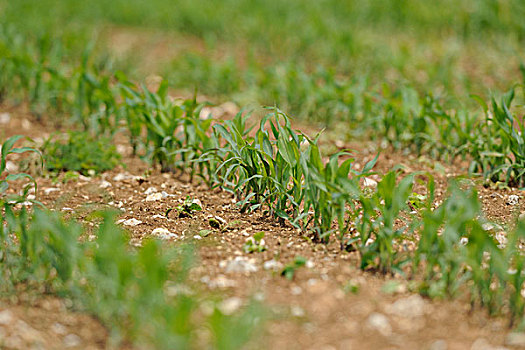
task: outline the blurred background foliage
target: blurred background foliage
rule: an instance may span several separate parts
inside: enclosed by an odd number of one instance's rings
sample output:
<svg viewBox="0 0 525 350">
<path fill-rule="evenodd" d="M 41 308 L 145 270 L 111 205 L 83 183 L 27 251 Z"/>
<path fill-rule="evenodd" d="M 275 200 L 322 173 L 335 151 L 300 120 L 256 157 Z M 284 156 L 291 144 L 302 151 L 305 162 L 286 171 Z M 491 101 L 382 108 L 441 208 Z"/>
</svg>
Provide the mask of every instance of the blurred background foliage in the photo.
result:
<svg viewBox="0 0 525 350">
<path fill-rule="evenodd" d="M 423 0 L 357 1 L 315 0 L 229 0 L 217 1 L 195 0 L 94 0 L 87 2 L 72 0 L 4 0 L 0 2 L 2 24 L 37 37 L 45 32 L 67 38 L 66 45 L 80 47 L 90 40 L 96 41 L 98 50 L 117 58 L 117 67 L 132 73 L 134 78 L 141 79 L 150 74 L 168 76 L 173 87 L 185 91 L 194 91 L 195 87 L 202 93 L 223 99 L 227 96 L 240 104 L 257 103 L 269 104 L 278 103 L 292 114 L 311 113 L 316 111 L 301 111 L 287 95 L 290 87 L 283 88 L 283 80 L 290 79 L 300 84 L 302 75 L 322 74 L 314 79 L 321 85 L 327 84 L 326 80 L 345 81 L 364 78 L 369 84 L 380 82 L 409 84 L 419 90 L 452 100 L 459 96 L 468 104 L 467 93 L 486 94 L 490 89 L 503 90 L 521 80 L 519 66 L 524 57 L 525 25 L 525 2 L 518 0 L 476 0 L 428 2 Z"/>
</svg>

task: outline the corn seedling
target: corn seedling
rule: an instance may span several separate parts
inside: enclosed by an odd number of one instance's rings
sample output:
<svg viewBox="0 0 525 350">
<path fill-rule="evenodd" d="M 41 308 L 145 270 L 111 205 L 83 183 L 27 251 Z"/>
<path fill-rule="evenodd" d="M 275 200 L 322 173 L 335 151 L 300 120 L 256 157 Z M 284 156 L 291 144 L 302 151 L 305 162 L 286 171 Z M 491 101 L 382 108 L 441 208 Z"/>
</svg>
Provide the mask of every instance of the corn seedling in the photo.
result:
<svg viewBox="0 0 525 350">
<path fill-rule="evenodd" d="M 358 219 L 356 226 L 359 233 L 359 239 L 358 250 L 361 256 L 361 269 L 372 268 L 384 273 L 403 273 L 402 268 L 408 261 L 406 254 L 399 251 L 398 244 L 402 237 L 412 234 L 409 224 L 402 221 L 402 214 L 409 211 L 408 201 L 412 191 L 414 176 L 412 175 L 405 177 L 396 185 L 397 171 L 392 171 L 386 174 L 378 184 L 376 193 L 369 197 L 361 195 L 359 199 L 362 209 L 362 213 Z"/>
</svg>

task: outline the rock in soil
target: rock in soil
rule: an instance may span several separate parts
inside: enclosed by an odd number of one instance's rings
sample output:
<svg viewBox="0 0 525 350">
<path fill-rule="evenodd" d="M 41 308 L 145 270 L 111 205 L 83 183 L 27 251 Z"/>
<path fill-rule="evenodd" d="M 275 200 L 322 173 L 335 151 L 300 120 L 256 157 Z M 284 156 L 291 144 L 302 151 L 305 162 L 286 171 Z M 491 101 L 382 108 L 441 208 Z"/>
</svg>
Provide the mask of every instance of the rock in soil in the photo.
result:
<svg viewBox="0 0 525 350">
<path fill-rule="evenodd" d="M 390 336 L 392 333 L 392 328 L 388 319 L 385 315 L 378 313 L 373 313 L 368 317 L 367 321 L 367 325 L 371 328 L 377 331 L 384 336 Z"/>
<path fill-rule="evenodd" d="M 520 333 L 517 332 L 513 333 L 509 333 L 506 338 L 505 343 L 505 344 L 509 346 L 520 347 L 525 347 L 525 333 L 519 332 Z"/>
<path fill-rule="evenodd" d="M 415 294 L 408 297 L 400 299 L 395 302 L 387 307 L 386 310 L 389 314 L 392 314 L 401 317 L 411 318 L 424 316 L 425 312 L 426 302 L 419 294 Z"/>
</svg>

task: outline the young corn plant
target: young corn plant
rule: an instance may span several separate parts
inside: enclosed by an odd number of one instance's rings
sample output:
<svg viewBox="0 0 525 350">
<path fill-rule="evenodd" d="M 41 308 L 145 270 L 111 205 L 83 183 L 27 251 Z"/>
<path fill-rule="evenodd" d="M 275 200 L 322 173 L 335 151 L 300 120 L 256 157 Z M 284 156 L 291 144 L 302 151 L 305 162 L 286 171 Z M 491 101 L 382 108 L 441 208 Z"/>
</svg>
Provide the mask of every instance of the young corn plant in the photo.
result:
<svg viewBox="0 0 525 350">
<path fill-rule="evenodd" d="M 0 155 L 0 263 L 3 267 L 0 272 L 0 276 L 6 283 L 6 288 L 11 288 L 21 280 L 21 276 L 27 273 L 17 258 L 12 255 L 17 251 L 14 247 L 15 243 L 13 232 L 20 230 L 22 239 L 27 237 L 27 211 L 25 205 L 27 202 L 27 196 L 30 189 L 37 190 L 37 185 L 35 180 L 29 175 L 24 173 L 6 174 L 7 158 L 10 154 L 21 154 L 27 152 L 34 152 L 40 154 L 38 150 L 28 147 L 14 147 L 16 142 L 24 137 L 20 135 L 9 138 L 2 145 Z M 6 193 L 9 187 L 9 183 L 20 179 L 27 179 L 30 183 L 25 186 L 21 195 L 16 194 L 8 195 Z M 29 244 L 21 245 L 21 249 L 26 252 L 30 249 Z M 20 214 L 16 215 L 15 207 L 21 203 Z M 38 201 L 32 200 L 33 204 L 41 205 Z"/>
<path fill-rule="evenodd" d="M 468 278 L 473 282 L 471 285 L 471 303 L 473 307 L 477 301 L 482 307 L 486 307 L 491 315 L 495 315 L 502 306 L 507 288 L 507 275 L 508 263 L 503 250 L 498 247 L 498 242 L 484 230 L 478 220 L 474 220 L 469 228 L 468 237 L 468 243 L 466 244 L 465 261 L 468 267 Z"/>
<path fill-rule="evenodd" d="M 409 212 L 408 200 L 411 194 L 414 181 L 414 174 L 405 177 L 396 185 L 397 171 L 389 171 L 378 184 L 377 191 L 370 198 L 362 194 L 359 199 L 362 209 L 362 213 L 356 224 L 359 235 L 358 249 L 360 256 L 362 269 L 374 268 L 384 274 L 389 273 L 396 273 L 403 274 L 402 268 L 408 261 L 407 253 L 399 250 L 399 243 L 403 237 L 412 234 L 412 230 L 409 224 L 401 220 L 402 214 Z"/>
<path fill-rule="evenodd" d="M 510 232 L 507 238 L 507 244 L 504 249 L 503 257 L 506 264 L 503 276 L 506 276 L 506 284 L 508 288 L 508 303 L 511 315 L 510 328 L 517 323 L 519 327 L 525 326 L 525 322 L 523 319 L 525 312 L 525 298 L 523 297 L 525 282 L 525 258 L 521 249 L 521 245 L 525 242 L 525 221 L 520 220 L 514 230 Z"/>
<path fill-rule="evenodd" d="M 525 258 L 523 254 L 522 247 L 525 237 L 525 225 L 521 220 L 506 236 L 506 242 L 499 242 L 484 229 L 479 220 L 474 220 L 468 228 L 468 239 L 463 257 L 466 267 L 460 279 L 469 281 L 471 304 L 473 308 L 476 304 L 486 308 L 491 315 L 500 315 L 508 312 L 510 317 L 509 327 L 513 327 L 517 322 L 521 322 L 520 326 L 523 326 L 523 318 L 525 306 L 523 294 L 525 279 Z"/>
<path fill-rule="evenodd" d="M 422 215 L 421 228 L 419 232 L 420 238 L 417 250 L 414 257 L 413 266 L 414 275 L 419 275 L 423 280 L 421 287 L 421 293 L 434 297 L 441 296 L 454 296 L 469 277 L 469 273 L 465 268 L 466 264 L 467 248 L 464 243 L 470 232 L 475 232 L 479 225 L 478 218 L 481 213 L 481 208 L 477 197 L 477 193 L 473 188 L 465 191 L 459 188 L 458 184 L 451 182 L 449 189 L 449 195 L 440 206 L 434 209 L 429 205 Z"/>
<path fill-rule="evenodd" d="M 24 138 L 24 136 L 20 135 L 15 135 L 6 140 L 2 145 L 0 152 L 0 195 L 4 201 L 4 194 L 9 187 L 9 182 L 24 178 L 29 180 L 31 184 L 25 187 L 24 193 L 27 194 L 30 188 L 33 188 L 36 193 L 37 185 L 35 180 L 28 174 L 24 173 L 8 174 L 6 173 L 7 163 L 7 157 L 11 154 L 21 154 L 27 152 L 32 152 L 36 153 L 41 156 L 39 151 L 33 148 L 29 147 L 14 147 L 16 142 Z"/>
<path fill-rule="evenodd" d="M 182 105 L 184 112 L 181 122 L 182 132 L 180 136 L 182 140 L 182 148 L 172 152 L 180 157 L 175 161 L 175 167 L 183 171 L 189 171 L 190 181 L 192 181 L 195 175 L 202 179 L 206 183 L 210 186 L 214 174 L 218 166 L 218 161 L 213 158 L 204 157 L 208 152 L 219 149 L 219 141 L 217 136 L 212 130 L 212 125 L 217 121 L 211 116 L 201 118 L 201 111 L 205 104 L 197 104 L 196 97 L 192 99 L 184 101 Z"/>
<path fill-rule="evenodd" d="M 352 158 L 345 160 L 340 167 L 338 163 L 340 154 L 336 154 L 331 157 L 327 164 L 323 163 L 319 149 L 315 142 L 310 141 L 310 145 L 308 155 L 306 162 L 305 194 L 304 213 L 312 215 L 307 218 L 306 224 L 302 227 L 305 229 L 311 224 L 314 235 L 314 240 L 318 242 L 328 243 L 330 234 L 334 232 L 333 226 L 334 222 L 338 216 L 338 211 L 345 207 L 345 197 L 339 197 L 337 202 L 338 207 L 333 199 L 333 193 L 342 193 L 336 182 L 337 177 L 348 179 Z"/>
<path fill-rule="evenodd" d="M 124 117 L 126 129 L 129 133 L 129 140 L 132 147 L 132 155 L 137 156 L 140 150 L 146 148 L 146 146 L 142 141 L 142 135 L 143 125 L 142 120 L 141 95 L 135 84 L 129 81 L 125 75 L 121 72 L 116 72 L 115 76 L 118 82 L 117 85 L 119 95 L 121 102 L 118 108 L 118 113 Z"/>
<path fill-rule="evenodd" d="M 183 147 L 182 140 L 177 137 L 176 132 L 181 123 L 183 117 L 184 111 L 181 107 L 173 103 L 169 98 L 167 94 L 168 90 L 168 83 L 163 81 L 156 92 L 150 91 L 147 87 L 143 85 L 140 90 L 130 83 L 125 82 L 121 82 L 120 87 L 125 101 L 124 112 L 127 116 L 128 127 L 130 128 L 135 150 L 138 146 L 137 141 L 142 135 L 142 129 L 146 128 L 146 138 L 141 142 L 146 148 L 146 158 L 151 160 L 155 164 L 159 164 L 163 172 L 174 170 L 176 154 L 175 152 Z"/>
<path fill-rule="evenodd" d="M 499 127 L 502 143 L 508 150 L 506 155 L 507 165 L 495 169 L 495 171 L 501 171 L 504 175 L 505 182 L 519 187 L 525 186 L 525 128 L 524 119 L 512 114 L 509 109 L 515 96 L 515 91 L 511 90 L 502 100 L 499 105 L 493 97 L 491 102 L 494 123 Z"/>
<path fill-rule="evenodd" d="M 469 170 L 474 173 L 479 173 L 488 181 L 497 182 L 501 181 L 511 185 L 520 187 L 525 186 L 525 144 L 523 120 L 509 110 L 515 95 L 515 91 L 513 88 L 503 96 L 499 104 L 494 97 L 491 101 L 491 111 L 487 104 L 480 98 L 476 96 L 475 97 L 482 107 L 485 114 L 483 127 L 477 136 L 479 138 L 470 145 L 469 150 L 473 158 Z"/>
<path fill-rule="evenodd" d="M 266 152 L 273 152 L 274 145 L 267 140 L 264 146 L 259 143 L 258 139 L 248 136 L 247 133 L 242 115 L 238 114 L 234 120 L 229 121 L 225 121 L 225 125 L 219 124 L 214 125 L 215 131 L 227 142 L 226 155 L 223 162 L 216 170 L 216 176 L 224 187 L 233 193 L 240 199 L 241 211 L 245 211 L 250 208 L 252 210 L 260 208 L 273 182 L 271 178 L 270 170 L 270 164 L 273 160 L 268 157 Z"/>
<path fill-rule="evenodd" d="M 306 151 L 301 149 L 302 145 L 306 140 L 306 136 L 298 133 L 292 130 L 289 117 L 283 112 L 274 106 L 273 112 L 268 113 L 262 121 L 261 126 L 257 132 L 256 137 L 260 146 L 263 150 L 268 163 L 267 171 L 273 181 L 269 185 L 269 190 L 270 194 L 265 198 L 266 203 L 270 209 L 271 215 L 275 215 L 281 220 L 286 220 L 294 224 L 300 213 L 300 206 L 304 198 L 305 193 L 304 174 L 306 163 Z M 264 127 L 266 122 L 270 125 L 271 132 Z M 284 123 L 280 123 L 281 118 Z"/>
<path fill-rule="evenodd" d="M 91 66 L 88 65 L 88 57 L 83 59 L 81 67 L 77 70 L 78 88 L 76 104 L 77 118 L 80 119 L 85 130 L 104 135 L 113 135 L 118 129 L 121 116 L 119 112 L 117 96 L 112 83 L 112 76 L 103 71 L 103 67 Z"/>
</svg>

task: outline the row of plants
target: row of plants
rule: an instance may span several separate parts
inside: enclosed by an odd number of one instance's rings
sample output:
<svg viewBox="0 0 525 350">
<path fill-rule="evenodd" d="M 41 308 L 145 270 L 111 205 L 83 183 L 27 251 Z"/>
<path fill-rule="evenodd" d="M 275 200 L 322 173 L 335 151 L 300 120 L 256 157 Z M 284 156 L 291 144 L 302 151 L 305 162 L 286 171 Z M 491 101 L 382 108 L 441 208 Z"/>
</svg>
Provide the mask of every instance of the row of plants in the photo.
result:
<svg viewBox="0 0 525 350">
<path fill-rule="evenodd" d="M 188 270 L 196 263 L 192 247 L 185 245 L 177 246 L 164 244 L 154 239 L 146 240 L 141 248 L 132 247 L 129 242 L 128 234 L 116 224 L 116 212 L 94 212 L 89 219 L 96 223 L 94 230 L 88 230 L 71 219 L 67 219 L 58 213 L 50 211 L 37 201 L 27 199 L 28 192 L 36 187 L 36 183 L 29 174 L 6 174 L 7 156 L 14 153 L 39 152 L 33 148 L 15 148 L 14 143 L 21 138 L 17 136 L 9 139 L 3 144 L 0 168 L 0 251 L 0 296 L 15 292 L 38 293 L 42 291 L 72 300 L 75 309 L 92 313 L 111 330 L 111 342 L 115 345 L 127 342 L 142 348 L 195 348 L 210 347 L 218 349 L 230 349 L 241 348 L 251 338 L 254 331 L 262 322 L 263 313 L 259 306 L 252 302 L 240 312 L 221 311 L 219 298 L 202 294 L 188 278 Z M 9 190 L 10 182 L 28 178 L 29 183 L 21 195 Z M 209 305 L 208 310 L 203 311 L 202 304 Z M 95 236 L 93 241 L 87 236 Z"/>
<path fill-rule="evenodd" d="M 503 241 L 496 240 L 494 228 L 484 217 L 476 190 L 472 187 L 462 188 L 459 183 L 454 181 L 450 183 L 447 196 L 439 206 L 434 206 L 434 181 L 428 174 L 424 175 L 428 193 L 416 203 L 411 199 L 412 188 L 416 178 L 415 174 L 405 177 L 396 184 L 396 173 L 390 172 L 383 177 L 376 192 L 369 196 L 361 195 L 359 199 L 360 206 L 354 228 L 356 247 L 361 258 L 361 268 L 388 273 L 397 273 L 411 280 L 414 289 L 429 297 L 450 298 L 466 293 L 470 298 L 472 308 L 485 307 L 491 315 L 508 315 L 510 326 L 524 327 L 525 256 L 523 250 L 525 235 L 525 223 L 522 219 L 511 225 Z M 411 249 L 406 246 L 416 241 L 415 248 Z"/>
<path fill-rule="evenodd" d="M 391 1 L 348 1 L 343 4 L 335 0 L 282 2 L 277 0 L 228 0 L 211 6 L 204 0 L 193 1 L 181 0 L 176 3 L 168 0 L 153 0 L 148 4 L 138 0 L 108 2 L 96 0 L 89 5 L 70 0 L 43 0 L 37 3 L 33 0 L 22 0 L 15 2 L 3 2 L 3 22 L 17 24 L 24 33 L 52 30 L 62 33 L 75 33 L 85 28 L 93 29 L 99 34 L 104 25 L 120 28 L 142 28 L 144 32 L 155 30 L 177 38 L 191 38 L 205 44 L 207 49 L 221 51 L 226 44 L 229 52 L 242 52 L 239 56 L 250 55 L 267 60 L 274 64 L 278 62 L 320 63 L 326 67 L 336 67 L 340 75 L 367 67 L 381 78 L 389 67 L 412 66 L 416 72 L 422 65 L 427 73 L 448 70 L 447 63 L 453 62 L 466 49 L 478 44 L 483 52 L 501 54 L 501 59 L 508 58 L 523 43 L 525 27 L 521 21 L 525 8 L 520 0 L 468 0 L 458 6 L 451 0 L 444 0 L 443 6 L 421 0 Z M 53 20 L 42 17 L 41 13 L 53 12 Z M 430 60 L 425 51 L 429 48 L 433 51 Z M 494 67 L 502 66 L 497 59 Z"/>
<path fill-rule="evenodd" d="M 366 79 L 343 81 L 336 80 L 334 71 L 318 70 L 310 74 L 298 67 L 286 67 L 281 70 L 267 70 L 261 76 L 265 79 L 256 83 L 268 94 L 265 101 L 277 101 L 288 110 L 298 111 L 299 117 L 335 126 L 339 123 L 352 126 L 348 134 L 365 133 L 378 140 L 384 140 L 397 149 L 407 149 L 419 153 L 429 153 L 438 158 L 452 159 L 461 157 L 470 161 L 469 172 L 483 175 L 487 181 L 501 182 L 520 187 L 525 185 L 524 175 L 523 124 L 519 116 L 519 107 L 513 109 L 512 104 L 518 97 L 514 88 L 500 99 L 492 98 L 489 105 L 476 96 L 483 113 L 472 113 L 465 109 L 447 110 L 443 101 L 429 94 L 422 95 L 409 86 L 392 87 L 388 85 L 373 87 Z M 169 99 L 167 81 L 154 95 L 145 87 L 138 89 L 120 72 L 113 72 L 108 60 L 93 60 L 89 46 L 79 58 L 80 64 L 68 61 L 73 43 L 64 43 L 60 40 L 53 41 L 45 36 L 33 41 L 6 26 L 1 26 L 0 31 L 2 46 L 0 63 L 3 72 L 0 90 L 5 98 L 29 101 L 32 111 L 38 116 L 45 112 L 57 123 L 62 123 L 64 116 L 70 116 L 70 122 L 95 135 L 103 134 L 111 136 L 124 126 L 131 135 L 131 143 L 136 151 L 143 125 L 147 124 L 149 138 L 146 143 L 153 146 L 147 150 L 149 158 L 158 160 L 164 170 L 173 167 L 180 169 L 187 167 L 195 156 L 219 145 L 203 137 L 213 121 L 202 122 L 197 119 L 202 106 L 191 100 L 179 104 Z M 172 137 L 183 118 L 184 134 Z M 176 164 L 164 164 L 179 156 L 181 160 Z M 175 147 L 179 149 L 175 154 L 167 149 Z M 200 134 L 198 141 L 193 134 Z"/>
<path fill-rule="evenodd" d="M 217 83 L 219 87 L 209 93 L 222 93 L 235 96 L 241 90 L 248 96 L 256 94 L 263 103 L 276 103 L 283 110 L 292 111 L 297 118 L 334 128 L 344 127 L 346 134 L 342 133 L 340 137 L 351 137 L 364 134 L 379 141 L 383 140 L 396 149 L 409 150 L 418 154 L 429 154 L 436 158 L 452 160 L 458 157 L 469 160 L 470 165 L 468 169 L 471 173 L 480 174 L 488 181 L 501 182 L 520 187 L 524 185 L 522 161 L 523 157 L 519 144 L 523 143 L 521 129 L 523 123 L 519 115 L 524 95 L 516 94 L 525 91 L 519 87 L 513 88 L 499 98 L 492 96 L 488 104 L 478 95 L 464 102 L 470 107 L 457 106 L 453 109 L 448 108 L 452 103 L 430 93 L 421 93 L 412 86 L 405 84 L 394 86 L 384 83 L 377 85 L 365 77 L 350 79 L 338 79 L 335 72 L 321 68 L 309 71 L 297 65 L 283 65 L 268 68 L 250 67 L 244 72 L 222 74 L 214 71 L 207 64 L 196 61 L 197 68 L 191 66 L 183 72 L 204 71 L 203 77 L 173 75 L 176 79 L 181 78 L 184 82 L 198 81 L 200 86 L 206 87 L 208 82 Z M 229 63 L 226 67 L 219 66 L 214 69 L 229 72 L 238 64 Z M 249 98 L 238 96 L 241 101 Z M 480 106 L 474 111 L 476 103 Z"/>
</svg>

